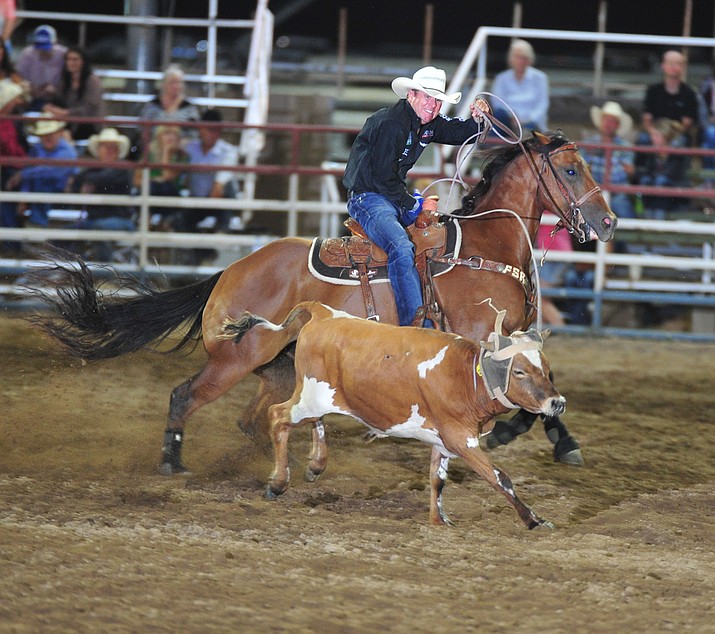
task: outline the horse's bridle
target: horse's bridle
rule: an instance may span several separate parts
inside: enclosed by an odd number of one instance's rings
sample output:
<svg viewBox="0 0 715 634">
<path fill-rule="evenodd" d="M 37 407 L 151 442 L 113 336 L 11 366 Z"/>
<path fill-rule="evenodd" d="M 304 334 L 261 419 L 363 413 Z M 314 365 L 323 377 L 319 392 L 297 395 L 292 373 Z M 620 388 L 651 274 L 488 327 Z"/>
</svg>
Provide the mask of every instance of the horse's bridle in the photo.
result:
<svg viewBox="0 0 715 634">
<path fill-rule="evenodd" d="M 564 226 L 570 233 L 575 234 L 581 244 L 589 238 L 583 228 L 577 221 L 581 215 L 581 207 L 590 197 L 601 192 L 601 188 L 597 185 L 577 199 L 558 174 L 551 160 L 551 156 L 566 151 L 577 152 L 577 146 L 573 143 L 567 143 L 548 152 L 539 152 L 542 159 L 542 170 L 539 169 L 532 154 L 523 143 L 519 142 L 520 147 L 525 156 L 535 178 L 539 189 L 549 200 L 560 219 L 556 229 Z M 547 165 L 556 182 L 561 195 L 568 205 L 568 209 L 563 209 L 549 189 L 544 180 L 543 173 Z"/>
</svg>

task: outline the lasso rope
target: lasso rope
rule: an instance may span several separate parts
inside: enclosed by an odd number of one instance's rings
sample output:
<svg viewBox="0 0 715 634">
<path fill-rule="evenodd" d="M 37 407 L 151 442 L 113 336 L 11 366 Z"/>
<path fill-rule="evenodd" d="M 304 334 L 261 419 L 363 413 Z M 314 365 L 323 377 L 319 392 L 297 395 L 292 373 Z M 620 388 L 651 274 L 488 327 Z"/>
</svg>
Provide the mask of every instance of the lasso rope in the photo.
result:
<svg viewBox="0 0 715 634">
<path fill-rule="evenodd" d="M 522 143 L 523 129 L 516 114 L 504 100 L 490 92 L 477 93 L 475 100 L 484 96 L 489 96 L 499 100 L 509 112 L 517 123 L 518 129 L 518 136 L 489 112 L 485 112 L 478 108 L 477 109 L 489 124 L 485 126 L 485 130 L 466 139 L 458 149 L 455 161 L 455 174 L 453 178 L 448 177 L 434 180 L 421 192 L 424 197 L 429 189 L 440 182 L 448 182 L 452 183 L 446 200 L 450 200 L 455 186 L 460 184 L 465 191 L 469 191 L 469 187 L 461 176 L 463 165 L 475 150 L 477 140 L 482 140 L 490 129 L 505 143 L 514 145 Z M 543 319 L 542 314 L 542 304 L 540 280 L 537 263 L 528 230 L 522 218 L 514 211 L 510 209 L 500 208 L 469 215 L 458 215 L 447 212 L 439 212 L 440 215 L 452 218 L 465 219 L 472 219 L 495 213 L 505 213 L 513 215 L 518 221 L 523 232 L 530 250 L 530 256 L 534 274 L 536 302 L 537 308 L 537 329 L 541 332 Z M 463 158 L 462 152 L 469 146 Z"/>
</svg>

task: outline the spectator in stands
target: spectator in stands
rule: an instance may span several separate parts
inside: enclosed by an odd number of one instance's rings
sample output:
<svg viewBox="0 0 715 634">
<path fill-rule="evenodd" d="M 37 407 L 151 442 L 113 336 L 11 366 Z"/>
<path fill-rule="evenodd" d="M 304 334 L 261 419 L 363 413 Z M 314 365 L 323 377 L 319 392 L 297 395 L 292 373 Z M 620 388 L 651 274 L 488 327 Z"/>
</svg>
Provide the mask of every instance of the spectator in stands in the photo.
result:
<svg viewBox="0 0 715 634">
<path fill-rule="evenodd" d="M 598 132 L 584 138 L 584 143 L 599 145 L 616 145 L 630 148 L 631 144 L 625 139 L 632 133 L 633 118 L 623 110 L 619 103 L 607 100 L 602 107 L 593 106 L 590 111 L 591 120 Z M 617 185 L 630 185 L 635 175 L 634 153 L 631 149 L 613 150 L 610 155 L 610 166 L 607 152 L 599 148 L 587 148 L 581 147 L 582 156 L 589 164 L 595 181 L 600 184 L 604 184 L 608 173 L 608 182 Z M 619 218 L 631 218 L 635 216 L 633 203 L 629 195 L 624 193 L 612 193 L 610 197 L 610 206 Z"/>
<path fill-rule="evenodd" d="M 10 56 L 13 50 L 11 42 L 11 37 L 17 24 L 16 11 L 16 0 L 0 0 L 0 35 L 2 38 L 2 46 L 6 54 Z"/>
<path fill-rule="evenodd" d="M 56 29 L 49 25 L 41 25 L 35 29 L 33 37 L 33 44 L 23 49 L 18 59 L 16 66 L 18 73 L 29 82 L 32 99 L 28 110 L 35 111 L 41 111 L 43 105 L 59 91 L 66 52 L 66 47 L 57 43 Z"/>
<path fill-rule="evenodd" d="M 101 118 L 105 116 L 102 85 L 98 76 L 94 74 L 91 64 L 83 50 L 75 46 L 71 46 L 67 49 L 60 87 L 58 93 L 59 101 L 63 105 L 56 105 L 52 100 L 43 106 L 43 111 L 58 116 L 89 117 L 96 117 Z M 87 122 L 83 123 L 76 122 L 69 125 L 70 132 L 75 140 L 87 139 L 98 131 L 99 125 Z"/>
<path fill-rule="evenodd" d="M 510 45 L 507 58 L 510 68 L 499 73 L 495 78 L 491 91 L 512 109 L 524 129 L 543 131 L 548 129 L 547 121 L 549 106 L 549 88 L 548 77 L 544 72 L 533 67 L 535 56 L 533 48 L 529 42 L 516 38 Z M 509 112 L 501 101 L 492 99 L 492 107 L 495 117 L 515 131 L 519 129 Z"/>
<path fill-rule="evenodd" d="M 19 172 L 10 177 L 7 185 L 9 189 L 18 189 L 23 192 L 46 193 L 65 192 L 69 179 L 77 172 L 76 167 L 53 165 L 52 161 L 57 159 L 70 160 L 77 160 L 77 153 L 73 144 L 66 139 L 64 122 L 54 120 L 46 116 L 41 116 L 29 130 L 39 138 L 39 143 L 31 146 L 29 154 L 31 158 L 48 159 L 46 164 L 25 167 Z M 49 223 L 48 211 L 51 207 L 50 203 L 33 202 L 28 205 L 21 203 L 18 207 L 19 214 L 28 211 L 25 226 L 36 227 L 47 227 Z"/>
<path fill-rule="evenodd" d="M 223 130 L 218 124 L 222 121 L 221 113 L 213 108 L 202 113 L 201 121 L 212 125 L 199 127 L 199 138 L 188 141 L 186 148 L 191 165 L 210 165 L 234 167 L 238 164 L 238 148 L 221 138 Z M 224 170 L 200 171 L 189 172 L 189 190 L 191 196 L 209 198 L 236 198 L 238 190 L 235 172 Z M 196 231 L 197 224 L 210 215 L 216 216 L 215 231 L 224 231 L 228 229 L 231 214 L 226 210 L 206 211 L 192 213 L 190 226 L 185 230 Z"/>
<path fill-rule="evenodd" d="M 8 120 L 5 115 L 14 114 L 25 103 L 25 94 L 21 85 L 9 79 L 0 79 L 0 157 L 26 157 L 26 142 L 19 122 Z M 17 204 L 13 202 L 3 201 L 0 205 L 0 227 L 18 227 Z M 9 189 L 7 185 L 13 174 L 18 173 L 18 168 L 9 164 L 0 166 L 0 191 Z M 19 249 L 19 243 L 3 243 L 4 249 L 15 254 Z"/>
<path fill-rule="evenodd" d="M 181 145 L 181 132 L 180 127 L 166 124 L 158 126 L 154 131 L 146 158 L 151 163 L 165 163 L 166 167 L 152 167 L 149 172 L 150 182 L 150 196 L 179 196 L 186 185 L 186 174 L 182 167 L 190 162 L 188 155 Z M 161 214 L 162 219 L 161 223 L 168 229 L 180 230 L 182 212 L 174 211 L 163 207 Z M 134 183 L 137 188 L 141 187 L 143 170 L 135 170 Z"/>
<path fill-rule="evenodd" d="M 661 68 L 663 78 L 661 82 L 648 86 L 643 104 L 642 119 L 642 129 L 636 140 L 636 145 L 665 146 L 683 148 L 691 146 L 696 133 L 696 126 L 699 114 L 698 98 L 694 90 L 687 85 L 684 80 L 687 64 L 686 56 L 678 50 L 668 50 L 662 55 Z M 689 165 L 689 156 L 664 153 L 654 154 L 639 153 L 636 158 L 638 182 L 645 185 L 668 186 L 688 186 L 687 170 Z M 687 200 L 668 197 L 645 197 L 644 202 L 653 217 L 663 217 L 666 212 L 676 210 L 687 204 Z"/>
<path fill-rule="evenodd" d="M 130 195 L 132 188 L 132 169 L 107 165 L 82 169 L 72 180 L 68 188 L 70 191 L 91 194 Z M 85 214 L 78 225 L 79 228 L 101 230 L 132 231 L 136 229 L 135 210 L 131 206 L 101 205 L 88 205 L 85 209 Z M 130 148 L 129 137 L 119 134 L 115 128 L 105 128 L 98 134 L 89 137 L 88 148 L 89 153 L 103 164 L 115 163 L 126 158 Z M 112 261 L 112 244 L 108 242 L 93 242 L 92 254 L 98 261 Z"/>
<path fill-rule="evenodd" d="M 637 143 L 656 145 L 663 145 L 663 139 L 661 131 L 654 125 L 656 120 L 664 118 L 679 122 L 684 138 L 681 145 L 689 146 L 693 137 L 698 119 L 698 101 L 696 93 L 684 80 L 687 67 L 687 60 L 684 54 L 675 50 L 668 50 L 663 55 L 661 63 L 663 81 L 648 86 L 643 104 L 642 119 L 643 130 L 639 136 Z"/>
<path fill-rule="evenodd" d="M 158 95 L 142 107 L 139 115 L 139 119 L 157 121 L 178 121 L 183 122 L 200 120 L 198 107 L 186 99 L 184 73 L 178 65 L 171 65 L 164 72 Z M 190 134 L 190 128 L 182 128 L 182 137 Z"/>
</svg>

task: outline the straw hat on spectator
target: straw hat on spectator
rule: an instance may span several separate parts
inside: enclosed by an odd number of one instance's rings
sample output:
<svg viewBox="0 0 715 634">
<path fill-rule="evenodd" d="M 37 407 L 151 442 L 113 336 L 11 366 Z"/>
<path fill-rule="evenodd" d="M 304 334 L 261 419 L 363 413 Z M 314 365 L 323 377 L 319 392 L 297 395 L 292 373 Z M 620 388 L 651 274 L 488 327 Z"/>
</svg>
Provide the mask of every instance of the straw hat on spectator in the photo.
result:
<svg viewBox="0 0 715 634">
<path fill-rule="evenodd" d="M 630 133 L 632 129 L 633 121 L 632 117 L 623 110 L 619 103 L 612 101 L 606 101 L 601 109 L 597 106 L 592 106 L 590 110 L 591 121 L 598 130 L 601 126 L 601 119 L 602 115 L 608 115 L 616 117 L 620 122 L 617 132 L 620 137 L 627 137 Z"/>
<path fill-rule="evenodd" d="M 119 133 L 115 128 L 105 128 L 98 134 L 93 135 L 89 138 L 88 145 L 88 150 L 94 157 L 98 156 L 99 143 L 114 143 L 118 145 L 119 149 L 119 158 L 124 159 L 128 154 L 130 147 L 130 141 L 128 137 Z"/>
<path fill-rule="evenodd" d="M 10 103 L 12 101 L 23 95 L 24 91 L 23 87 L 19 84 L 9 79 L 0 80 L 0 110 Z"/>
<path fill-rule="evenodd" d="M 66 126 L 65 122 L 52 119 L 47 115 L 44 114 L 33 123 L 28 126 L 30 134 L 37 136 L 44 136 L 61 130 Z"/>
</svg>

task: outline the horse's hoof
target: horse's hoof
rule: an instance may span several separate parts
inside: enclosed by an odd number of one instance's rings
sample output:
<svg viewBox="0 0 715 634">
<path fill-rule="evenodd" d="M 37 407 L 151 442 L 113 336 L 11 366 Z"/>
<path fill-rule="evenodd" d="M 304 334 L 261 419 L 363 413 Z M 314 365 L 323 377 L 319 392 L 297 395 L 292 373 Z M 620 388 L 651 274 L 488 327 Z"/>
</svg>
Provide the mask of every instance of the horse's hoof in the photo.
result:
<svg viewBox="0 0 715 634">
<path fill-rule="evenodd" d="M 576 449 L 566 453 L 559 456 L 555 456 L 555 461 L 565 464 L 575 466 L 584 466 L 585 462 L 580 449 Z"/>
<path fill-rule="evenodd" d="M 281 492 L 277 492 L 272 489 L 270 485 L 267 485 L 265 491 L 264 495 L 265 499 L 270 500 L 276 500 L 281 494 Z"/>
<path fill-rule="evenodd" d="M 317 471 L 319 472 L 313 471 L 310 466 L 306 467 L 305 476 L 306 481 L 310 482 L 314 482 L 318 480 L 321 475 L 322 475 L 323 471 Z"/>
<path fill-rule="evenodd" d="M 478 440 L 479 446 L 483 451 L 487 452 L 497 448 L 502 445 L 491 430 L 485 434 L 481 435 Z"/>
<path fill-rule="evenodd" d="M 168 462 L 164 462 L 160 465 L 159 472 L 160 474 L 165 476 L 178 475 L 190 475 L 189 471 L 182 463 L 174 464 Z"/>
<path fill-rule="evenodd" d="M 532 529 L 540 528 L 555 529 L 555 525 L 551 522 L 547 520 L 539 518 L 538 521 L 534 521 L 528 526 L 529 530 L 534 530 Z"/>
<path fill-rule="evenodd" d="M 558 441 L 554 448 L 554 461 L 574 466 L 584 466 L 585 462 L 580 448 L 577 442 L 570 436 L 566 436 Z"/>
</svg>

